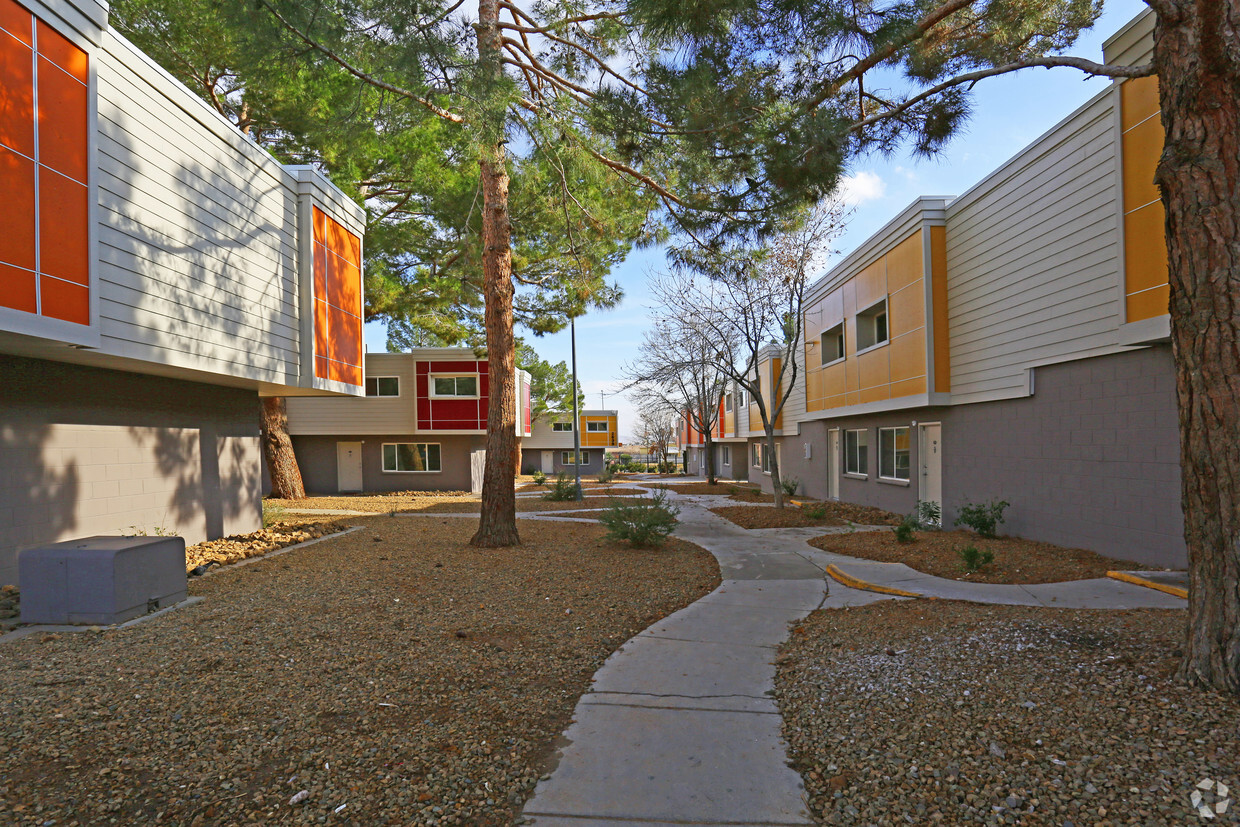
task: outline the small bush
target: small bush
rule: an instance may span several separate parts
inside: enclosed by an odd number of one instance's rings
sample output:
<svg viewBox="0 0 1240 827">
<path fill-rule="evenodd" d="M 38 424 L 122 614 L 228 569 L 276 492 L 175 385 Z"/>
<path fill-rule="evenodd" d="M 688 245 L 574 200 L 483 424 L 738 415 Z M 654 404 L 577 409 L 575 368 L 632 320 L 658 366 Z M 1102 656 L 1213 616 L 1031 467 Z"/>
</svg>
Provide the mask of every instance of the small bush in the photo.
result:
<svg viewBox="0 0 1240 827">
<path fill-rule="evenodd" d="M 658 473 L 663 474 L 673 474 L 677 469 L 676 462 L 666 461 L 658 464 Z"/>
<path fill-rule="evenodd" d="M 916 515 L 910 514 L 904 518 L 900 524 L 892 529 L 898 542 L 903 543 L 910 543 L 914 541 L 915 537 L 915 532 L 921 527 Z"/>
<path fill-rule="evenodd" d="M 605 529 L 609 538 L 618 541 L 626 541 L 637 548 L 661 545 L 678 524 L 679 507 L 671 504 L 665 491 L 657 489 L 651 498 L 630 503 L 620 499 L 614 500 L 602 513 L 599 520 Z"/>
<path fill-rule="evenodd" d="M 823 519 L 827 516 L 828 510 L 827 505 L 820 503 L 807 503 L 802 506 L 803 513 L 810 519 L 819 520 Z"/>
<path fill-rule="evenodd" d="M 994 561 L 994 553 L 990 550 L 980 550 L 972 545 L 955 548 L 956 553 L 960 558 L 966 571 L 971 574 L 990 564 Z"/>
<path fill-rule="evenodd" d="M 545 485 L 547 480 L 547 475 L 540 469 L 532 472 L 532 477 L 535 484 L 540 485 Z"/>
<path fill-rule="evenodd" d="M 615 472 L 611 467 L 606 467 L 598 473 L 597 478 L 598 482 L 602 484 L 609 484 L 614 480 Z"/>
<path fill-rule="evenodd" d="M 955 520 L 954 525 L 964 525 L 971 528 L 980 536 L 986 538 L 995 538 L 997 526 L 1004 522 L 1003 511 L 1011 504 L 1006 501 L 992 500 L 985 503 L 966 503 L 958 508 L 958 515 Z"/>
<path fill-rule="evenodd" d="M 541 498 L 548 501 L 572 501 L 578 499 L 576 483 L 574 479 L 569 479 L 565 473 L 562 472 L 557 475 L 548 492 Z"/>
<path fill-rule="evenodd" d="M 780 485 L 787 496 L 791 497 L 795 496 L 800 485 L 799 479 L 794 477 L 781 478 Z"/>
<path fill-rule="evenodd" d="M 941 526 L 941 506 L 939 502 L 933 501 L 923 501 L 919 500 L 917 504 L 916 517 L 921 528 L 933 528 Z"/>
<path fill-rule="evenodd" d="M 263 525 L 265 528 L 287 519 L 287 512 L 281 505 L 274 503 L 264 501 L 262 507 L 262 513 Z"/>
</svg>

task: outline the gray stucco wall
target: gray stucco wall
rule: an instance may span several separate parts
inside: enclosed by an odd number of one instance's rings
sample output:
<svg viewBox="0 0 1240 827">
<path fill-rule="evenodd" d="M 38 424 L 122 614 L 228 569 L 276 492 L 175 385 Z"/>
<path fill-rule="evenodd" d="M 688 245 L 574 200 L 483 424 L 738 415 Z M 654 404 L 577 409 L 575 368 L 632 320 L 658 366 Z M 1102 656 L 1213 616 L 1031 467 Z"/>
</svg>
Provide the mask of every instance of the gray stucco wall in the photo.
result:
<svg viewBox="0 0 1240 827">
<path fill-rule="evenodd" d="M 877 428 L 935 421 L 942 423 L 944 524 L 951 527 L 958 505 L 997 498 L 1010 502 L 1001 532 L 1070 547 L 1086 548 L 1113 557 L 1173 568 L 1186 565 L 1180 492 L 1179 446 L 1174 373 L 1169 347 L 1162 346 L 1036 368 L 1033 397 L 802 423 L 800 435 L 783 437 L 781 475 L 799 477 L 805 495 L 824 499 L 828 494 L 828 427 L 869 429 L 869 478 L 840 477 L 839 498 L 904 514 L 914 511 L 918 498 L 918 448 L 915 427 L 911 439 L 911 482 L 906 486 L 877 480 Z M 750 477 L 770 492 L 770 477 L 752 467 Z M 811 460 L 804 460 L 804 443 L 811 444 Z"/>
<path fill-rule="evenodd" d="M 262 525 L 260 489 L 259 399 L 253 391 L 12 356 L 0 356 L 0 499 L 0 583 L 16 583 L 16 551 L 21 547 L 99 534 L 169 532 L 184 537 L 187 543 L 256 530 Z"/>
<path fill-rule="evenodd" d="M 363 491 L 371 492 L 421 490 L 470 491 L 470 454 L 485 449 L 485 435 L 452 435 L 434 436 L 423 434 L 415 435 L 387 435 L 291 436 L 307 494 L 339 494 L 337 467 L 337 442 L 362 442 Z M 382 444 L 387 443 L 432 443 L 440 443 L 442 471 L 423 473 L 384 472 L 382 468 Z"/>
<path fill-rule="evenodd" d="M 580 466 L 581 474 L 597 474 L 602 470 L 605 453 L 604 448 L 581 448 L 587 461 Z M 535 470 L 542 469 L 542 449 L 523 449 L 521 467 L 522 473 L 531 473 Z M 564 473 L 573 476 L 574 466 L 570 464 L 566 465 L 562 463 L 562 449 L 554 449 L 554 469 L 552 473 Z"/>
</svg>

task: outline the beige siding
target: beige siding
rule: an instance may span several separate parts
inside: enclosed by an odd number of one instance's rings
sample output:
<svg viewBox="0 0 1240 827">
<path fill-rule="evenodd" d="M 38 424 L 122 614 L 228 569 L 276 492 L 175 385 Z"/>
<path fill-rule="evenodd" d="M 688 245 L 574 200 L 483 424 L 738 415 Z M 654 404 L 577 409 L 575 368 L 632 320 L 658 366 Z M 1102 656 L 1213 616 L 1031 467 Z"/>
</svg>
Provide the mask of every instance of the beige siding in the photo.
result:
<svg viewBox="0 0 1240 827">
<path fill-rule="evenodd" d="M 415 359 L 408 354 L 369 354 L 365 357 L 367 377 L 397 376 L 400 383 L 400 397 L 305 397 L 288 399 L 289 433 L 295 435 L 327 435 L 414 434 L 416 429 L 416 410 Z"/>
<path fill-rule="evenodd" d="M 534 450 L 538 449 L 557 450 L 572 449 L 574 442 L 572 431 L 557 432 L 552 430 L 552 420 L 536 420 L 533 426 L 532 435 L 522 441 L 522 450 Z M 563 419 L 563 421 L 571 421 L 571 414 Z"/>
<path fill-rule="evenodd" d="M 1114 348 L 1120 311 L 1120 273 L 1113 93 L 1100 95 L 1012 161 L 947 208 L 947 289 L 953 402 L 971 402 L 1024 394 L 1028 388 L 1025 368 L 1036 363 L 1083 356 Z"/>
</svg>

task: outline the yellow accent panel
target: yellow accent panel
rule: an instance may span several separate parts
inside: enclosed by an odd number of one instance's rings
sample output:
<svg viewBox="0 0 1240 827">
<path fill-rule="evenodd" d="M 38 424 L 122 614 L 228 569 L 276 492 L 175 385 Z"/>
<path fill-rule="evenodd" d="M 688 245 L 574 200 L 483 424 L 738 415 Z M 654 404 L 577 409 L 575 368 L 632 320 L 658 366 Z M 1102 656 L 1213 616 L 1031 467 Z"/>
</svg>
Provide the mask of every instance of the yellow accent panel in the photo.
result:
<svg viewBox="0 0 1240 827">
<path fill-rule="evenodd" d="M 925 338 L 919 331 L 898 337 L 893 340 L 888 347 L 890 354 L 890 381 L 899 381 L 925 376 L 926 359 L 925 350 Z"/>
<path fill-rule="evenodd" d="M 1156 76 L 1124 80 L 1121 87 L 1121 129 L 1126 131 L 1160 110 L 1158 81 Z"/>
<path fill-rule="evenodd" d="M 935 372 L 935 392 L 949 392 L 951 387 L 950 354 L 945 226 L 930 227 L 931 252 L 932 304 L 932 314 L 934 321 L 934 340 L 933 345 Z"/>
<path fill-rule="evenodd" d="M 735 433 L 735 411 L 730 412 L 725 412 L 724 417 L 724 424 L 725 434 L 732 435 Z"/>
<path fill-rule="evenodd" d="M 1165 315 L 1169 312 L 1169 285 L 1164 286 L 1127 296 L 1127 322 L 1133 322 Z"/>
<path fill-rule="evenodd" d="M 854 405 L 859 403 L 859 393 L 854 391 L 850 391 L 845 395 L 846 405 Z"/>
<path fill-rule="evenodd" d="M 1160 285 L 1165 285 L 1168 281 L 1167 252 L 1165 238 L 1164 211 L 1161 202 L 1156 202 L 1125 216 L 1125 236 L 1124 240 L 1126 279 L 1126 293 L 1134 293 Z"/>
<path fill-rule="evenodd" d="M 833 396 L 845 394 L 847 388 L 847 376 L 849 371 L 847 363 L 840 363 L 821 370 L 822 382 L 822 396 Z"/>
<path fill-rule="evenodd" d="M 922 280 L 924 271 L 922 235 L 919 229 L 886 254 L 887 291 L 893 293 Z"/>
<path fill-rule="evenodd" d="M 849 280 L 839 288 L 844 318 L 851 322 L 857 311 L 856 287 L 854 281 Z M 850 355 L 855 352 L 855 324 L 848 323 L 846 327 L 846 340 L 845 345 L 846 353 Z"/>
<path fill-rule="evenodd" d="M 890 387 L 890 392 L 891 398 L 897 398 L 926 393 L 926 378 L 923 376 L 901 381 L 893 381 Z"/>
<path fill-rule="evenodd" d="M 885 257 L 880 259 L 862 270 L 853 280 L 856 292 L 855 297 L 857 310 L 864 310 L 882 298 L 886 293 L 886 266 Z"/>
<path fill-rule="evenodd" d="M 885 384 L 865 387 L 860 391 L 859 400 L 862 404 L 885 400 L 891 398 L 891 385 Z"/>
<path fill-rule="evenodd" d="M 861 354 L 857 357 L 860 388 L 864 394 L 865 389 L 888 384 L 891 380 L 889 358 L 890 345 Z"/>
<path fill-rule="evenodd" d="M 1160 198 L 1160 193 L 1153 180 L 1158 160 L 1164 145 L 1164 129 L 1160 117 L 1155 116 L 1124 133 L 1122 137 L 1123 183 L 1123 211 L 1128 212 Z"/>
<path fill-rule="evenodd" d="M 888 299 L 888 316 L 891 336 L 896 337 L 922 329 L 925 325 L 924 301 L 924 291 L 921 278 L 916 283 L 890 295 Z"/>
</svg>

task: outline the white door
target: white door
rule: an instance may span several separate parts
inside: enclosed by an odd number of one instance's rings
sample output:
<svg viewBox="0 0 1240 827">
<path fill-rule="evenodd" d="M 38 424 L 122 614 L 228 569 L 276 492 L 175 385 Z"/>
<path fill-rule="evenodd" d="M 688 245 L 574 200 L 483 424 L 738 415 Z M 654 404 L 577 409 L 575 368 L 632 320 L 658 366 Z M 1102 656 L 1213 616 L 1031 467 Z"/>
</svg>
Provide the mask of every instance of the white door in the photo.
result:
<svg viewBox="0 0 1240 827">
<path fill-rule="evenodd" d="M 840 429 L 833 429 L 829 433 L 828 480 L 828 498 L 835 500 L 839 500 L 840 458 Z"/>
<path fill-rule="evenodd" d="M 920 442 L 919 446 L 920 464 L 919 500 L 926 502 L 933 502 L 942 507 L 942 460 L 941 425 L 937 423 L 920 425 Z"/>
<path fill-rule="evenodd" d="M 554 451 L 543 450 L 542 453 L 542 471 L 545 473 L 550 474 L 554 473 Z"/>
<path fill-rule="evenodd" d="M 338 491 L 344 491 L 359 492 L 363 490 L 362 455 L 362 442 L 337 442 Z"/>
</svg>

